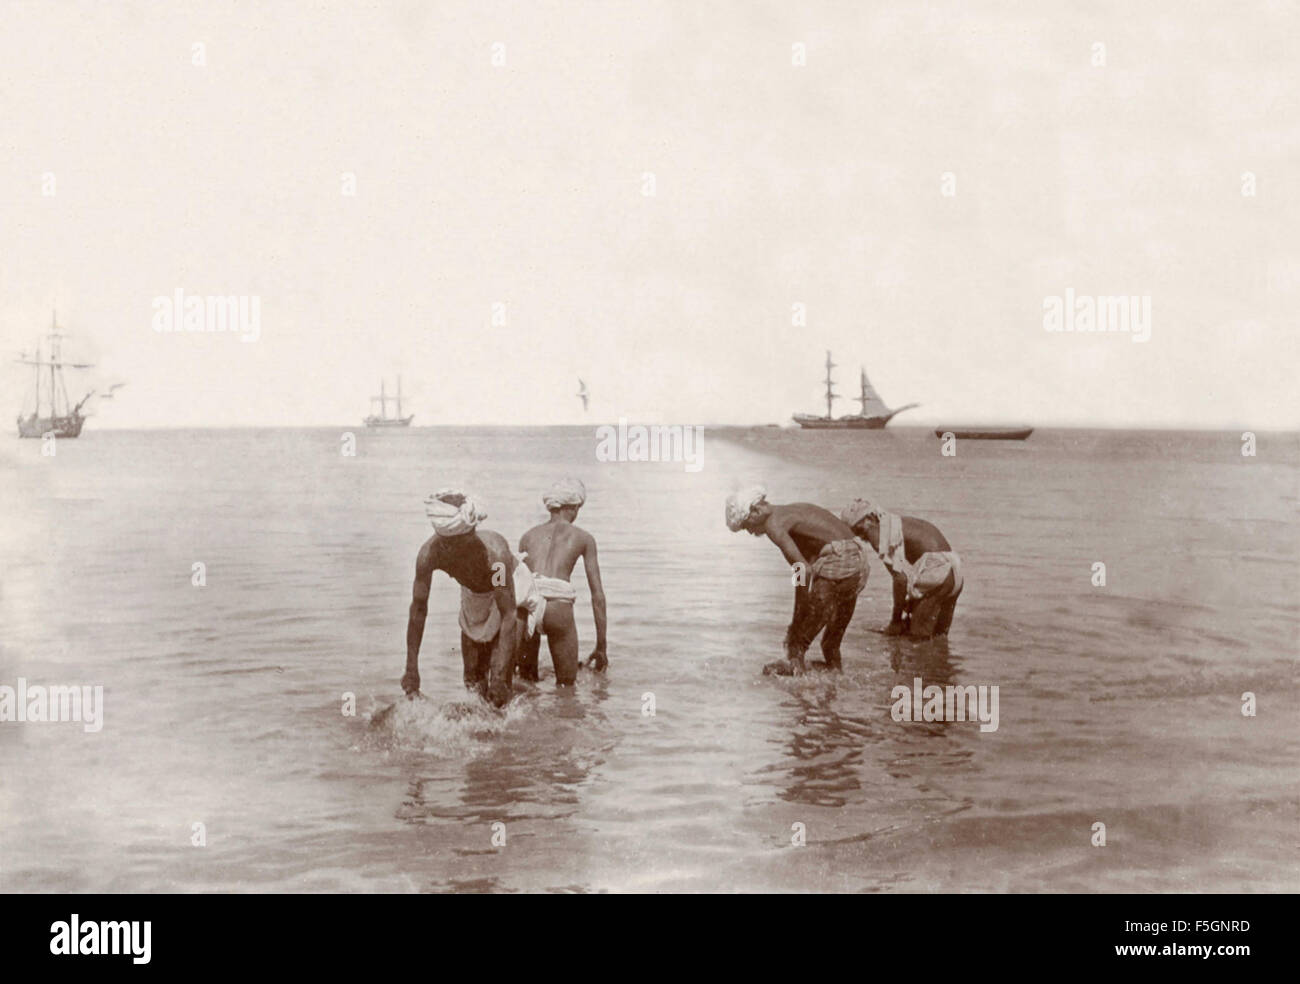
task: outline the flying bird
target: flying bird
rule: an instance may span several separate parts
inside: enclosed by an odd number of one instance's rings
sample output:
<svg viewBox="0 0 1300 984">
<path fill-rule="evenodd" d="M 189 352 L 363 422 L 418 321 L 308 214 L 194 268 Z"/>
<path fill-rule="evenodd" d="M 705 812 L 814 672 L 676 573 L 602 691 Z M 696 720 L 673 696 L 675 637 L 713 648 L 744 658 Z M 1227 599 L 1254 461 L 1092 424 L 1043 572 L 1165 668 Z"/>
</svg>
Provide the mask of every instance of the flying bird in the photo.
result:
<svg viewBox="0 0 1300 984">
<path fill-rule="evenodd" d="M 588 410 L 589 392 L 585 383 L 581 378 L 578 379 L 580 388 L 578 393 L 576 395 L 582 400 L 584 411 Z"/>
</svg>

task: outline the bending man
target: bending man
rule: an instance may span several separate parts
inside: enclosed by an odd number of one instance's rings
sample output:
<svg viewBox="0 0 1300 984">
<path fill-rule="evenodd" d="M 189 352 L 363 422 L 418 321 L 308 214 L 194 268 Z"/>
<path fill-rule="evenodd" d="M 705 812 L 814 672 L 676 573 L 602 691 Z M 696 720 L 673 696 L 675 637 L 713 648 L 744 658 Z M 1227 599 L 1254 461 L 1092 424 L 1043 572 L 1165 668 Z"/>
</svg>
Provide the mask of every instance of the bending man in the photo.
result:
<svg viewBox="0 0 1300 984">
<path fill-rule="evenodd" d="M 960 558 L 940 531 L 929 522 L 914 517 L 895 515 L 859 498 L 843 510 L 840 517 L 876 551 L 893 578 L 893 608 L 890 624 L 884 631 L 887 635 L 906 635 L 924 639 L 948 634 L 956 604 L 964 584 Z"/>
<path fill-rule="evenodd" d="M 574 612 L 576 592 L 569 580 L 577 560 L 582 557 L 589 587 L 596 632 L 596 643 L 587 665 L 597 671 L 604 671 L 608 662 L 606 651 L 606 605 L 597 557 L 596 541 L 590 533 L 573 524 L 586 498 L 585 486 L 578 479 L 563 479 L 555 483 L 541 498 L 551 515 L 549 521 L 527 531 L 519 542 L 520 553 L 532 571 L 534 583 L 546 603 L 540 631 L 522 644 L 519 669 L 521 677 L 534 682 L 538 680 L 538 664 L 541 636 L 545 632 L 558 686 L 571 686 L 575 682 L 579 659 L 579 644 Z"/>
<path fill-rule="evenodd" d="M 445 488 L 425 499 L 426 513 L 435 531 L 418 552 L 412 600 L 408 616 L 406 669 L 401 684 L 407 695 L 419 692 L 418 658 L 426 619 L 431 577 L 435 571 L 444 571 L 462 586 L 459 619 L 465 685 L 501 706 L 510 699 L 517 638 L 521 629 L 517 626 L 516 562 L 504 537 L 493 531 L 476 528 L 487 515 L 463 491 Z M 526 604 L 526 582 L 520 584 L 519 603 Z"/>
<path fill-rule="evenodd" d="M 766 535 L 778 547 L 794 571 L 795 593 L 793 617 L 784 641 L 786 659 L 767 664 L 763 672 L 782 675 L 801 674 L 805 671 L 804 655 L 819 631 L 822 635 L 821 647 L 828 669 L 841 669 L 840 644 L 855 609 L 857 596 L 866 585 L 868 570 L 866 555 L 847 524 L 822 507 L 807 503 L 771 505 L 760 486 L 730 496 L 726 505 L 726 522 L 733 533 L 743 529 L 756 536 Z"/>
</svg>

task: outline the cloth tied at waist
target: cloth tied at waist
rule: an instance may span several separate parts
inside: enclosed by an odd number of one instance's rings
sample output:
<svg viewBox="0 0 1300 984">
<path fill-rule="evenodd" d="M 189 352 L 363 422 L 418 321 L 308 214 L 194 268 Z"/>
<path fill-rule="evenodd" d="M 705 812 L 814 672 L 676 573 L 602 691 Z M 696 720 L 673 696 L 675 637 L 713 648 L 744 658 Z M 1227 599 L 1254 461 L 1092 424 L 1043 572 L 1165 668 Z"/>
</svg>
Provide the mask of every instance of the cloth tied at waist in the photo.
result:
<svg viewBox="0 0 1300 984">
<path fill-rule="evenodd" d="M 535 583 L 543 598 L 548 601 L 576 601 L 576 588 L 567 580 L 534 573 L 533 578 Z"/>
<path fill-rule="evenodd" d="M 865 554 L 858 542 L 854 539 L 846 539 L 826 543 L 810 566 L 810 571 L 813 577 L 837 581 L 859 576 L 858 593 L 862 591 L 866 584 L 869 571 Z"/>
<path fill-rule="evenodd" d="M 915 600 L 922 598 L 940 588 L 952 573 L 954 579 L 952 594 L 959 590 L 963 584 L 960 556 L 954 551 L 936 551 L 922 554 L 917 560 L 915 564 L 905 565 L 906 570 L 902 572 L 907 579 L 907 588 L 909 597 Z"/>
<path fill-rule="evenodd" d="M 477 593 L 462 585 L 459 623 L 462 630 L 471 640 L 485 644 L 495 638 L 501 627 L 502 619 L 493 591 Z M 531 637 L 544 619 L 546 599 L 538 587 L 532 573 L 523 562 L 513 559 L 514 567 L 512 578 L 517 610 L 522 608 L 527 614 L 527 636 Z"/>
<path fill-rule="evenodd" d="M 547 598 L 540 589 L 536 577 L 521 559 L 514 558 L 513 584 L 517 608 L 527 610 L 526 636 L 532 637 L 544 620 Z"/>
<path fill-rule="evenodd" d="M 486 643 L 495 638 L 501 627 L 501 615 L 496 603 L 495 595 L 492 591 L 477 593 L 462 584 L 459 624 L 462 631 L 468 638 L 479 643 Z"/>
</svg>

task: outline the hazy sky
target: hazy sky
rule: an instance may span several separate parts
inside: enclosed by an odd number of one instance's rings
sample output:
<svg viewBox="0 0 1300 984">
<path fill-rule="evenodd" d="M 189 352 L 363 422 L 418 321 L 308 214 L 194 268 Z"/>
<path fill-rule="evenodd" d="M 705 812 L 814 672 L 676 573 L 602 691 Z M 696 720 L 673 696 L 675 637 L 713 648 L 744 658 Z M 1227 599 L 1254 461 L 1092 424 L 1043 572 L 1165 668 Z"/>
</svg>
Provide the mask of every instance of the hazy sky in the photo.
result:
<svg viewBox="0 0 1300 984">
<path fill-rule="evenodd" d="M 845 395 L 861 362 L 889 403 L 922 402 L 898 422 L 1008 421 L 1151 426 L 1300 427 L 1296 388 L 1300 294 L 1300 17 L 1294 2 L 905 2 L 383 3 L 0 3 L 0 345 L 7 354 L 30 346 L 56 306 L 74 353 L 99 359 L 95 381 L 128 381 L 91 426 L 357 425 L 381 376 L 402 373 L 417 423 L 601 423 L 622 417 L 680 423 L 767 423 L 819 408 L 823 350 L 834 349 Z M 179 287 L 194 293 L 261 297 L 260 339 L 154 332 L 152 300 Z M 1151 295 L 1151 338 L 1046 333 L 1043 298 L 1065 293 Z M 0 378 L 16 415 L 27 376 L 10 363 Z M 580 375 L 594 396 L 585 418 L 575 394 Z M 791 325 L 793 304 L 806 304 L 807 326 Z M 343 173 L 356 174 L 356 197 L 342 195 Z M 955 176 L 955 196 L 940 194 L 943 173 Z M 504 303 L 506 325 L 492 325 L 493 304 Z M 1243 172 L 1255 175 L 1256 195 L 1243 195 Z"/>
</svg>

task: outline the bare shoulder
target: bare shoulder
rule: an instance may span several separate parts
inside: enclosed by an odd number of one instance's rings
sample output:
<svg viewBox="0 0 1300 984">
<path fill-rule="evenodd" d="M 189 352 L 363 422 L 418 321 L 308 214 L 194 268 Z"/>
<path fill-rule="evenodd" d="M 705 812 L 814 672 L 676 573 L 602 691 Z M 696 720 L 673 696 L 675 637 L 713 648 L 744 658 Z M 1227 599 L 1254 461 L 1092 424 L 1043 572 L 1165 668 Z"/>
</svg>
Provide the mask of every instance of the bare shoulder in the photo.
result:
<svg viewBox="0 0 1300 984">
<path fill-rule="evenodd" d="M 491 530 L 478 530 L 477 535 L 487 548 L 490 554 L 499 558 L 511 553 L 508 543 L 502 534 Z"/>
<path fill-rule="evenodd" d="M 770 534 L 774 532 L 779 533 L 786 533 L 799 520 L 801 511 L 798 504 L 787 504 L 773 507 L 765 523 L 765 530 Z"/>
<path fill-rule="evenodd" d="M 418 552 L 416 561 L 417 573 L 426 573 L 431 571 L 436 567 L 438 552 L 438 538 L 436 534 L 425 541 Z"/>
</svg>

